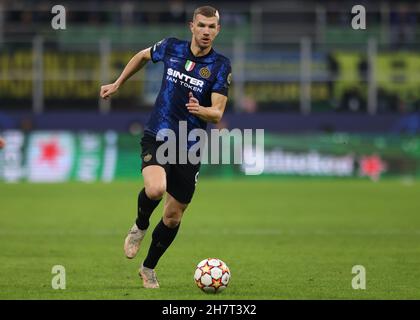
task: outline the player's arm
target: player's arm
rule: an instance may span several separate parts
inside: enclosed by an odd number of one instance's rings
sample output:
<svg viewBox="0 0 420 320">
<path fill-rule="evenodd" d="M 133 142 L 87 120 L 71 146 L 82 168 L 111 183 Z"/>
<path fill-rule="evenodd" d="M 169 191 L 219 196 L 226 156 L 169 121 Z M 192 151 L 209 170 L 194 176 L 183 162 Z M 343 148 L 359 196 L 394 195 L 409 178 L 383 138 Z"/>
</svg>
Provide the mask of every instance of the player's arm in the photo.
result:
<svg viewBox="0 0 420 320">
<path fill-rule="evenodd" d="M 217 123 L 221 120 L 226 106 L 227 100 L 227 96 L 214 92 L 211 95 L 211 103 L 212 103 L 211 107 L 204 107 L 199 105 L 199 101 L 193 95 L 191 91 L 189 94 L 189 101 L 186 105 L 190 113 L 195 115 L 206 122 Z"/>
<path fill-rule="evenodd" d="M 0 149 L 2 149 L 4 147 L 5 143 L 4 139 L 0 137 Z"/>
<path fill-rule="evenodd" d="M 113 94 L 118 91 L 119 87 L 133 75 L 141 69 L 142 69 L 147 62 L 151 60 L 151 48 L 148 48 L 141 51 L 134 55 L 128 63 L 119 77 L 114 83 L 101 86 L 100 96 L 105 99 L 109 98 Z"/>
</svg>

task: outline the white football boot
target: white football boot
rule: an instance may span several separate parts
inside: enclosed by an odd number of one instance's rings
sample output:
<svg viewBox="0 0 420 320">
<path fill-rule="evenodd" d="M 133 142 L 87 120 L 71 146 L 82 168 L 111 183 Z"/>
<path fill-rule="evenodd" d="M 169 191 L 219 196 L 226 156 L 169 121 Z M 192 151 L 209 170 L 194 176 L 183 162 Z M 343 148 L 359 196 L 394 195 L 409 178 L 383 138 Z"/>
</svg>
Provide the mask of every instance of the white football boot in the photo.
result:
<svg viewBox="0 0 420 320">
<path fill-rule="evenodd" d="M 156 272 L 152 269 L 145 267 L 142 265 L 139 270 L 139 275 L 141 279 L 142 277 L 143 282 L 143 286 L 146 288 L 152 288 L 150 289 L 158 288 L 160 287 L 157 279 Z"/>
<path fill-rule="evenodd" d="M 140 245 L 142 240 L 144 239 L 146 232 L 146 230 L 142 230 L 138 228 L 136 224 L 134 224 L 130 230 L 126 238 L 125 237 L 124 249 L 126 257 L 130 259 L 134 258 L 139 250 Z"/>
</svg>

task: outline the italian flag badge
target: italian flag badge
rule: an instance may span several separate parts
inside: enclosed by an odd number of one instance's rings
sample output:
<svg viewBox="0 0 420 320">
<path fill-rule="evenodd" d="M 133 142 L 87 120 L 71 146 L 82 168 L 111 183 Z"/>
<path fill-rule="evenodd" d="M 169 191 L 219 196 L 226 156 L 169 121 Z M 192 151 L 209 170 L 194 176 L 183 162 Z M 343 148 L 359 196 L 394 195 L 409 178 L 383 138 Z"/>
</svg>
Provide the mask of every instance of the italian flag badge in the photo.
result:
<svg viewBox="0 0 420 320">
<path fill-rule="evenodd" d="M 187 72 L 192 71 L 195 66 L 195 63 L 189 60 L 188 59 L 185 65 L 185 68 Z"/>
</svg>

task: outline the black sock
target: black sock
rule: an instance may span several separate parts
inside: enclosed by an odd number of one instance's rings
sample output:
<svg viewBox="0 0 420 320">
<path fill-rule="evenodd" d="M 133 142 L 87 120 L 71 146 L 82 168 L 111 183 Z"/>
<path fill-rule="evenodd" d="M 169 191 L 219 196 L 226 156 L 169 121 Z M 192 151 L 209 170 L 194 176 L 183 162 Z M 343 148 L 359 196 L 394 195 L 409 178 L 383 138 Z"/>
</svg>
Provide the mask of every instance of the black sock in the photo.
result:
<svg viewBox="0 0 420 320">
<path fill-rule="evenodd" d="M 138 197 L 138 216 L 136 220 L 136 224 L 140 230 L 145 230 L 147 229 L 149 225 L 149 221 L 150 217 L 154 210 L 158 205 L 160 203 L 161 199 L 157 200 L 153 200 L 148 198 L 145 191 L 144 187 L 139 194 Z"/>
<path fill-rule="evenodd" d="M 155 268 L 160 258 L 173 241 L 179 229 L 179 225 L 174 228 L 170 228 L 165 225 L 162 219 L 155 228 L 152 235 L 152 242 L 150 246 L 148 254 L 143 264 L 145 267 L 153 269 Z"/>
</svg>

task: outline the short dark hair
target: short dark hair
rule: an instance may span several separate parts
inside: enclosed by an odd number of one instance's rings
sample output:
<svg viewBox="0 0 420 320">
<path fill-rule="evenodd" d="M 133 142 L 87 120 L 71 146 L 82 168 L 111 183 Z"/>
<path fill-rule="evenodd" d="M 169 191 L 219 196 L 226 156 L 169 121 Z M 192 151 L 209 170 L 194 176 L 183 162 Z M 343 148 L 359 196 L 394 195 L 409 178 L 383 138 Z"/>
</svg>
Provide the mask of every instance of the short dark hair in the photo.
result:
<svg viewBox="0 0 420 320">
<path fill-rule="evenodd" d="M 220 18 L 218 10 L 211 6 L 202 6 L 197 8 L 196 8 L 193 15 L 193 20 L 195 19 L 196 15 L 200 14 L 206 17 L 217 17 L 219 23 Z"/>
</svg>

